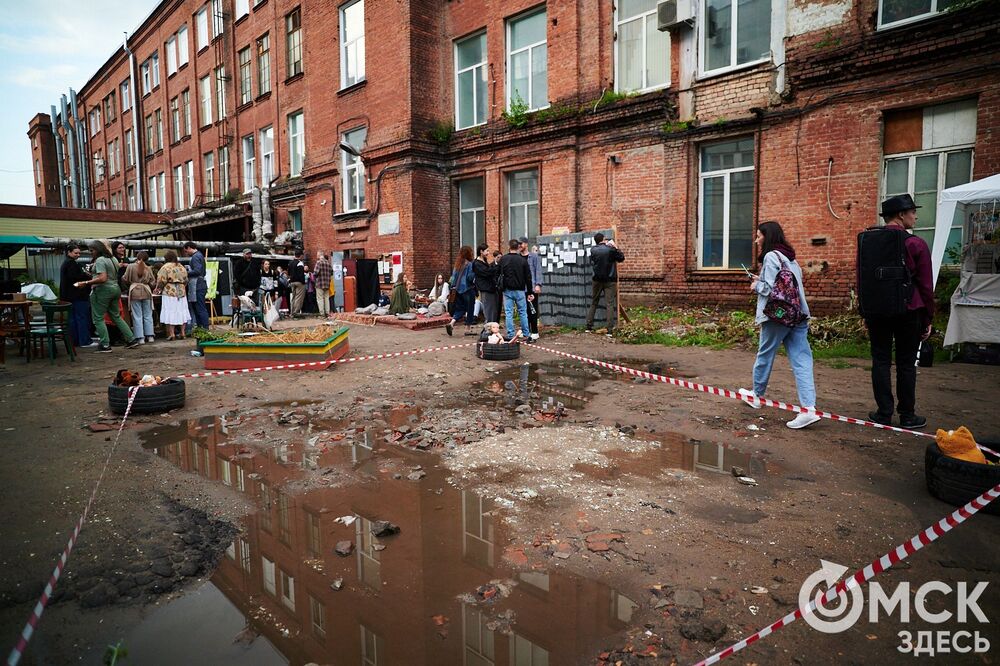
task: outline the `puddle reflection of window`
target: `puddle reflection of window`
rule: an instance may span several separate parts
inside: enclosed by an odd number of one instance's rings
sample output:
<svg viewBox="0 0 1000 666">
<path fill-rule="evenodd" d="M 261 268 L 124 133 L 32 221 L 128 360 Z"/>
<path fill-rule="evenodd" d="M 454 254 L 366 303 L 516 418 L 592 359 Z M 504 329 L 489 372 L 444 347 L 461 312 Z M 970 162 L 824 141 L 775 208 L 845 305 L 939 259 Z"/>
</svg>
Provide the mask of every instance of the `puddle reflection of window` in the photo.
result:
<svg viewBox="0 0 1000 666">
<path fill-rule="evenodd" d="M 281 585 L 281 601 L 285 606 L 294 612 L 295 610 L 295 582 L 293 577 L 283 570 L 279 569 Z"/>
<path fill-rule="evenodd" d="M 279 533 L 278 537 L 281 542 L 287 545 L 290 544 L 291 537 L 288 498 L 286 494 L 275 490 L 278 518 Z"/>
<path fill-rule="evenodd" d="M 700 443 L 695 445 L 695 468 L 703 470 L 717 472 L 724 472 L 724 454 L 725 448 L 720 444 L 712 444 Z"/>
<path fill-rule="evenodd" d="M 369 429 L 363 430 L 363 441 L 356 441 L 351 443 L 352 463 L 356 463 L 370 459 L 373 454 L 373 446 L 371 442 Z"/>
<path fill-rule="evenodd" d="M 319 451 L 310 451 L 303 454 L 303 468 L 309 470 L 317 470 L 319 466 Z"/>
<path fill-rule="evenodd" d="M 244 492 L 246 491 L 245 482 L 245 471 L 239 463 L 235 463 L 236 471 L 236 486 L 239 491 Z"/>
<path fill-rule="evenodd" d="M 199 450 L 194 441 L 188 440 L 187 444 L 189 457 L 191 461 L 191 470 L 198 473 L 200 469 L 199 456 Z"/>
<path fill-rule="evenodd" d="M 511 638 L 511 653 L 510 662 L 511 666 L 548 666 L 549 662 L 549 655 L 548 651 L 536 645 L 527 639 L 515 633 Z"/>
<path fill-rule="evenodd" d="M 243 539 L 238 539 L 240 554 L 240 563 L 243 570 L 248 573 L 251 571 L 251 555 L 249 542 Z"/>
<path fill-rule="evenodd" d="M 611 599 L 611 616 L 622 623 L 631 623 L 632 615 L 639 606 L 633 601 L 625 596 L 613 591 Z"/>
<path fill-rule="evenodd" d="M 234 540 L 226 549 L 226 556 L 235 561 L 236 557 L 236 543 Z"/>
<path fill-rule="evenodd" d="M 364 625 L 360 625 L 362 654 L 362 662 L 363 666 L 380 666 L 383 662 L 381 657 L 384 651 L 382 638 L 376 634 Z"/>
<path fill-rule="evenodd" d="M 275 566 L 274 562 L 265 556 L 262 556 L 262 568 L 264 589 L 272 595 L 276 595 L 276 589 Z"/>
<path fill-rule="evenodd" d="M 307 552 L 310 558 L 316 558 L 320 557 L 322 550 L 322 542 L 320 528 L 320 520 L 319 516 L 306 510 L 307 546 Z"/>
<path fill-rule="evenodd" d="M 275 460 L 280 463 L 288 463 L 290 459 L 289 452 L 289 446 L 286 444 L 281 444 L 274 447 Z"/>
<path fill-rule="evenodd" d="M 520 580 L 544 592 L 549 592 L 549 574 L 542 572 L 519 572 L 518 577 Z"/>
<path fill-rule="evenodd" d="M 211 478 L 210 473 L 210 468 L 211 454 L 207 446 L 198 445 L 202 456 L 202 475 L 207 478 Z"/>
<path fill-rule="evenodd" d="M 320 638 L 325 637 L 325 606 L 311 594 L 307 593 L 309 598 L 310 606 L 310 616 L 312 631 L 314 635 Z"/>
<path fill-rule="evenodd" d="M 463 527 L 464 534 L 463 543 L 463 557 L 468 561 L 479 566 L 492 568 L 494 563 L 493 532 L 493 525 L 492 516 L 484 515 L 494 507 L 491 499 L 485 499 L 472 492 L 462 491 Z"/>
<path fill-rule="evenodd" d="M 259 503 L 260 507 L 258 512 L 260 527 L 267 532 L 271 532 L 272 523 L 271 518 L 271 489 L 262 481 L 258 483 L 259 491 Z"/>
<path fill-rule="evenodd" d="M 230 462 L 221 456 L 217 456 L 217 465 L 220 472 L 220 477 L 223 484 L 227 486 L 232 486 L 232 478 Z"/>
<path fill-rule="evenodd" d="M 463 631 L 464 653 L 464 666 L 493 666 L 495 657 L 494 644 L 494 632 L 488 629 L 482 614 L 472 606 L 463 603 Z"/>
<path fill-rule="evenodd" d="M 377 541 L 371 532 L 371 521 L 363 517 L 359 517 L 355 523 L 356 527 L 356 535 L 358 566 L 358 577 L 361 582 L 376 589 L 381 589 L 380 566 L 380 553 L 373 548 Z"/>
</svg>

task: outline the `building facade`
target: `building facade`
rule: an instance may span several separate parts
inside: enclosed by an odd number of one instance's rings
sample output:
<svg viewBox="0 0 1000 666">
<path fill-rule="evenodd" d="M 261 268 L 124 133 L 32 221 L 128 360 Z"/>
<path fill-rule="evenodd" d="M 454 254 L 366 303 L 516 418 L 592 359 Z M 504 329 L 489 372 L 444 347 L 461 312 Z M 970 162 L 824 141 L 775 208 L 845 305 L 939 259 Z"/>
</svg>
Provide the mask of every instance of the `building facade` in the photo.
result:
<svg viewBox="0 0 1000 666">
<path fill-rule="evenodd" d="M 401 250 L 407 275 L 425 287 L 451 264 L 460 245 L 502 246 L 510 237 L 613 227 L 628 258 L 620 273 L 625 296 L 645 302 L 746 304 L 749 296 L 743 267 L 757 265 L 751 238 L 759 221 L 778 219 L 798 251 L 814 310 L 841 309 L 851 298 L 856 233 L 876 222 L 882 197 L 909 191 L 923 206 L 916 232 L 931 240 L 937 191 L 1000 171 L 999 16 L 990 2 L 953 3 L 948 0 L 743 0 L 671 0 L 660 18 L 655 0 L 531 0 L 438 2 L 431 0 L 353 0 L 340 4 L 270 0 L 164 1 L 77 95 L 75 113 L 86 122 L 86 151 L 78 181 L 90 183 L 90 206 L 156 211 L 186 211 L 220 201 L 244 201 L 245 230 L 251 232 L 251 209 L 272 220 L 258 235 L 300 230 L 308 255 L 321 251 L 373 258 Z M 54 111 L 48 126 L 32 120 L 33 136 L 66 133 Z M 53 196 L 42 187 L 60 176 L 36 178 L 37 197 Z M 961 228 L 954 228 L 950 245 L 961 245 Z M 255 206 L 254 188 L 266 190 Z"/>
</svg>

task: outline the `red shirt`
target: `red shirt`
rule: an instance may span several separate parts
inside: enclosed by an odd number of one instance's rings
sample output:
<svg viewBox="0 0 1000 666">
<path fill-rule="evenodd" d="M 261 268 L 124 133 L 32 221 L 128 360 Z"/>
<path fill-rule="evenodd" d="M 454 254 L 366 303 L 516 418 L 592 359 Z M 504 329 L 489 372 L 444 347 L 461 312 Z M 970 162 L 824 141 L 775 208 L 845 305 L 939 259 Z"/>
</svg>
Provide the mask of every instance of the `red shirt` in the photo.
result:
<svg viewBox="0 0 1000 666">
<path fill-rule="evenodd" d="M 926 242 L 920 237 L 909 233 L 905 243 L 907 254 L 905 262 L 913 280 L 914 287 L 908 307 L 909 310 L 921 310 L 922 325 L 926 326 L 931 323 L 935 310 L 934 287 L 930 251 Z M 892 223 L 886 226 L 904 228 L 900 225 Z"/>
</svg>

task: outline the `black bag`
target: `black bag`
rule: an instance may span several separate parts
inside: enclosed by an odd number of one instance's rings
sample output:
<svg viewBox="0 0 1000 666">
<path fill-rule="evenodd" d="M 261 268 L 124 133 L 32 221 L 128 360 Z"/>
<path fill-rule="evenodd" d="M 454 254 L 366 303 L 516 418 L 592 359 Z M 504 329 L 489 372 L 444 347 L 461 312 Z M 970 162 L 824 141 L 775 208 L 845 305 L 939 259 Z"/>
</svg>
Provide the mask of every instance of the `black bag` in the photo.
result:
<svg viewBox="0 0 1000 666">
<path fill-rule="evenodd" d="M 906 255 L 905 242 L 908 234 L 905 230 L 891 227 L 872 227 L 858 234 L 857 258 L 858 278 L 858 305 L 860 314 L 865 318 L 893 316 L 907 313 L 913 289 L 911 274 L 905 263 Z"/>
</svg>

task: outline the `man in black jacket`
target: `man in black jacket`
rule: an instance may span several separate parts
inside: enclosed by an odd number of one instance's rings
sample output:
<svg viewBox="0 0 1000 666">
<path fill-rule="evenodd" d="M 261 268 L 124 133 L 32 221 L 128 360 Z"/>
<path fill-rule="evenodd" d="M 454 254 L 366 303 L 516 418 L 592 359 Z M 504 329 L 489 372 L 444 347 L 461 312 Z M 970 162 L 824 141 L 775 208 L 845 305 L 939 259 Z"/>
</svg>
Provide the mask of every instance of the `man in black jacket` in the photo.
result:
<svg viewBox="0 0 1000 666">
<path fill-rule="evenodd" d="M 500 295 L 497 290 L 497 278 L 499 271 L 499 264 L 494 261 L 488 245 L 484 243 L 477 246 L 477 255 L 472 267 L 475 277 L 475 286 L 480 295 L 486 322 L 497 322 L 499 314 L 499 299 Z"/>
<path fill-rule="evenodd" d="M 591 248 L 590 255 L 593 269 L 592 290 L 592 299 L 586 322 L 586 331 L 592 332 L 596 309 L 602 294 L 604 294 L 607 311 L 607 335 L 611 335 L 617 322 L 617 277 L 616 264 L 625 260 L 625 256 L 616 246 L 613 240 L 605 240 L 603 233 L 597 233 L 594 237 L 595 246 Z"/>
<path fill-rule="evenodd" d="M 77 261 L 81 253 L 79 246 L 71 244 L 66 247 L 65 254 L 65 259 L 60 269 L 60 299 L 71 303 L 70 318 L 70 333 L 75 345 L 79 347 L 86 347 L 97 346 L 90 336 L 91 314 L 89 299 L 90 287 L 76 288 L 73 283 L 89 281 L 91 278 Z"/>
<path fill-rule="evenodd" d="M 519 241 L 512 238 L 509 242 L 509 252 L 499 259 L 500 272 L 502 279 L 507 338 L 511 339 L 514 335 L 513 313 L 516 307 L 519 316 L 521 331 L 526 342 L 530 340 L 530 332 L 527 309 L 527 298 L 534 298 L 526 295 L 526 291 L 532 283 L 530 269 L 527 258 L 519 253 Z"/>
<path fill-rule="evenodd" d="M 252 298 L 256 298 L 260 287 L 261 277 L 259 264 L 253 259 L 251 249 L 248 248 L 243 251 L 242 258 L 235 261 L 233 271 L 236 284 L 238 287 L 238 295 L 241 295 L 248 291 L 253 291 Z"/>
</svg>

